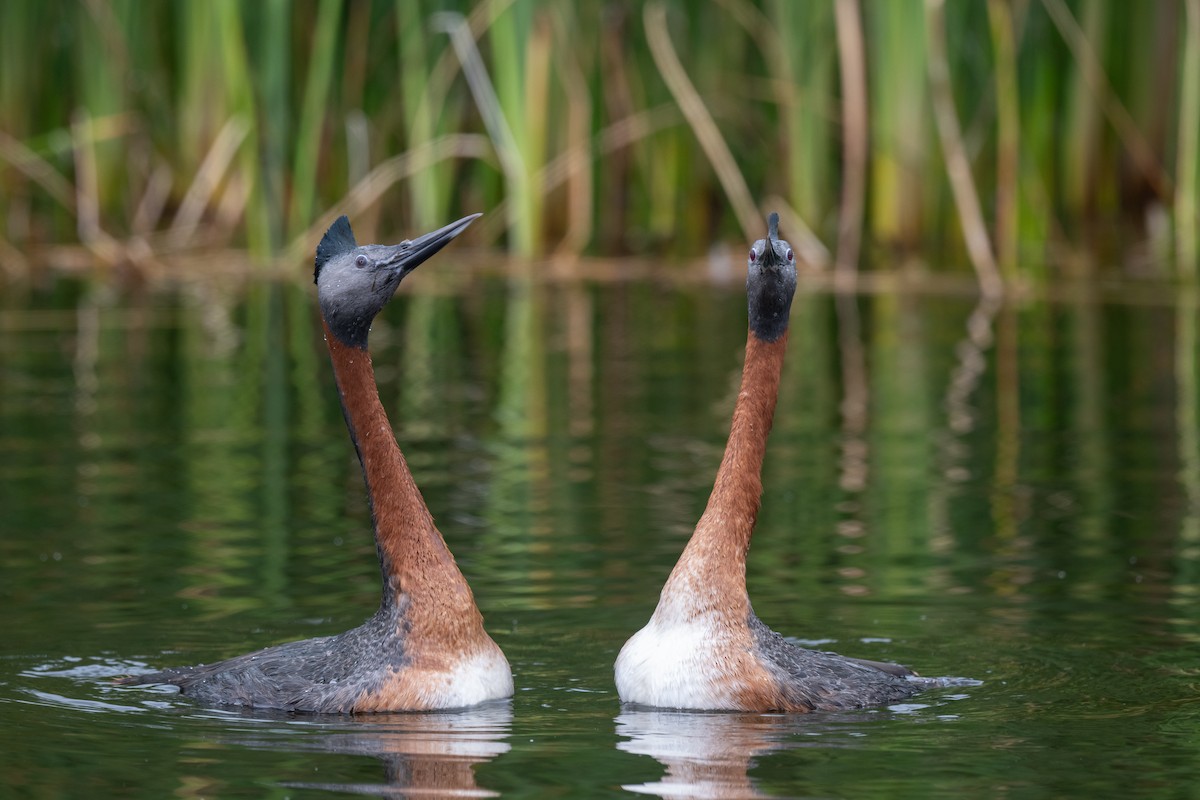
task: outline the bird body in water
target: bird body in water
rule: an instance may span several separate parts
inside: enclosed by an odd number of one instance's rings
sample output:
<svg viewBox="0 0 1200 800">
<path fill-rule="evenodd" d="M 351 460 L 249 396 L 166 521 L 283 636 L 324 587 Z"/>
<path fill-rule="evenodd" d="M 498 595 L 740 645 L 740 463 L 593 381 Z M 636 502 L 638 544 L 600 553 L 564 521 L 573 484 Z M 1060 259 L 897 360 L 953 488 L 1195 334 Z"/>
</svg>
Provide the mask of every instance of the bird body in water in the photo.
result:
<svg viewBox="0 0 1200 800">
<path fill-rule="evenodd" d="M 788 334 L 788 319 L 798 277 L 791 245 L 778 238 L 778 214 L 770 214 L 768 238 L 756 241 L 749 254 L 747 282 L 749 325 L 744 367 L 727 445 L 708 504 L 682 554 L 666 582 L 650 622 L 627 641 L 614 664 L 617 689 L 623 702 L 679 709 L 801 712 L 858 708 L 901 700 L 944 679 L 923 679 L 899 665 L 860 660 L 802 648 L 768 628 L 753 612 L 746 588 L 746 558 L 760 505 L 762 463 L 775 409 Z"/>
<path fill-rule="evenodd" d="M 405 275 L 446 245 L 480 215 L 472 215 L 428 234 L 394 246 L 356 244 L 348 219 L 342 216 L 330 228 L 316 250 L 315 279 L 324 330 L 346 422 L 360 460 L 371 505 L 377 551 L 383 575 L 383 594 L 379 609 L 365 624 L 340 634 L 282 644 L 212 664 L 177 668 L 121 679 L 125 685 L 166 683 L 201 702 L 308 712 L 348 713 L 459 708 L 513 695 L 511 670 L 503 653 L 486 632 L 471 591 L 431 516 L 397 443 L 379 397 L 367 341 L 371 323 L 393 295 Z"/>
</svg>

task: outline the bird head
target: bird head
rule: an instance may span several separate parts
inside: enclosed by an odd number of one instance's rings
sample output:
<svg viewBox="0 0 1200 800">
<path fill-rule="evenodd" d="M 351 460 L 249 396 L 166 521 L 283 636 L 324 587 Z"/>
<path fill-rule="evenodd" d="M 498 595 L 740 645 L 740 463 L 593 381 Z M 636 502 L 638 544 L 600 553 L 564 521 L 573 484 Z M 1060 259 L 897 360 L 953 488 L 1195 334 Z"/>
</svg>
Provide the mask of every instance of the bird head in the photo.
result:
<svg viewBox="0 0 1200 800">
<path fill-rule="evenodd" d="M 797 275 L 794 252 L 789 243 L 778 236 L 779 215 L 773 212 L 768 217 L 768 237 L 755 241 L 748 255 L 747 291 L 750 329 L 761 339 L 770 342 L 777 340 L 787 329 L 791 304 L 797 284 Z"/>
<path fill-rule="evenodd" d="M 318 300 L 322 314 L 331 332 L 346 344 L 365 349 L 371 322 L 391 298 L 406 275 L 445 246 L 481 215 L 473 214 L 434 231 L 396 245 L 357 245 L 347 216 L 339 217 L 324 235 L 316 250 L 314 280 L 318 288 Z"/>
</svg>

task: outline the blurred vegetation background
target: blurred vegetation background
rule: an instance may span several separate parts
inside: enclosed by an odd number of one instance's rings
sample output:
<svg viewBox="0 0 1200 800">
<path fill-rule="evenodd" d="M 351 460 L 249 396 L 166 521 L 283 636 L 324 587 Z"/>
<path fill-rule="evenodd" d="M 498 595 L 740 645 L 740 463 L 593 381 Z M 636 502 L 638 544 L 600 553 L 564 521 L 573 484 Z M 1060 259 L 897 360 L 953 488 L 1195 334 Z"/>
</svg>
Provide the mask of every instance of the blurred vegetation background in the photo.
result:
<svg viewBox="0 0 1200 800">
<path fill-rule="evenodd" d="M 945 3 L 941 0 L 721 0 L 712 3 L 525 0 L 220 0 L 146 3 L 139 0 L 11 0 L 0 7 L 0 260 L 11 276 L 50 266 L 126 265 L 149 272 L 185 269 L 186 254 L 222 249 L 245 253 L 247 270 L 307 258 L 322 229 L 336 214 L 350 213 L 362 238 L 394 239 L 478 210 L 489 212 L 470 232 L 477 245 L 494 245 L 521 260 L 554 255 L 698 257 L 720 242 L 738 246 L 761 235 L 764 210 L 781 210 L 786 231 L 807 263 L 851 276 L 861 263 L 883 271 L 904 260 L 862 254 L 922 253 L 934 270 L 974 272 L 986 292 L 1005 280 L 1042 281 L 1081 259 L 1094 270 L 1192 281 L 1195 277 L 1200 137 L 1200 0 L 996 0 Z"/>
</svg>

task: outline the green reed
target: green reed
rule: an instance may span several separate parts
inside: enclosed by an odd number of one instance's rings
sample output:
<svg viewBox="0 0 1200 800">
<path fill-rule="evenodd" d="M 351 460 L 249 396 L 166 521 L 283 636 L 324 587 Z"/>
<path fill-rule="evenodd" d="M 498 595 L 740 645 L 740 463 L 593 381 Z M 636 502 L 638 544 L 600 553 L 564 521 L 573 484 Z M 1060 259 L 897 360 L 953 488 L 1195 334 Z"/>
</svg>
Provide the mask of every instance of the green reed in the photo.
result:
<svg viewBox="0 0 1200 800">
<path fill-rule="evenodd" d="M 407 148 L 414 149 L 429 146 L 437 137 L 440 117 L 445 113 L 444 98 L 431 95 L 440 82 L 431 80 L 434 63 L 434 50 L 429 38 L 427 4 L 405 0 L 395 0 L 395 19 L 398 53 L 396 83 L 400 93 L 401 126 L 406 135 L 402 140 Z M 409 185 L 409 198 L 415 225 L 423 230 L 430 230 L 439 226 L 450 214 L 449 205 L 451 174 L 445 163 L 433 165 L 413 176 Z"/>
<path fill-rule="evenodd" d="M 1186 21 L 1181 70 L 1177 171 L 1176 220 L 1177 263 L 1181 275 L 1186 281 L 1194 282 L 1197 277 L 1197 239 L 1196 230 L 1197 216 L 1200 211 L 1200 175 L 1197 164 L 1200 159 L 1200 0 L 1188 0 L 1186 8 Z"/>
<path fill-rule="evenodd" d="M 837 117 L 837 105 L 832 93 L 837 89 L 837 54 L 832 3 L 798 3 L 776 0 L 765 9 L 776 22 L 777 28 L 767 49 L 772 55 L 769 76 L 779 97 L 777 140 L 786 145 L 787 181 L 786 194 L 796 212 L 811 225 L 819 225 L 836 206 L 835 182 L 837 151 L 833 122 Z"/>
<path fill-rule="evenodd" d="M 867 31 L 869 109 L 871 145 L 869 225 L 876 236 L 888 244 L 913 245 L 918 241 L 927 222 L 926 213 L 933 187 L 944 183 L 942 179 L 929 180 L 936 174 L 931 163 L 932 131 L 929 107 L 922 0 L 902 0 L 894 3 L 865 4 L 865 27 Z"/>
<path fill-rule="evenodd" d="M 310 247 L 315 220 L 346 207 L 382 236 L 429 228 L 463 212 L 498 210 L 470 235 L 524 258 L 547 252 L 617 254 L 633 250 L 695 257 L 716 243 L 745 240 L 746 189 L 758 215 L 782 203 L 830 249 L 837 238 L 844 128 L 833 3 L 760 0 L 699 4 L 665 0 L 665 37 L 653 42 L 640 7 L 598 0 L 573 5 L 545 0 L 464 0 L 453 2 L 286 0 L 146 4 L 128 0 L 58 1 L 0 6 L 0 256 L 7 262 L 46 244 L 84 244 L 100 262 L 168 261 L 174 253 L 217 246 L 244 247 L 259 261 Z M 965 152 L 993 249 L 1008 281 L 1045 279 L 1049 245 L 1089 246 L 1089 230 L 1129 232 L 1136 239 L 1150 209 L 1181 210 L 1176 225 L 1180 269 L 1195 269 L 1197 41 L 1187 24 L 1192 3 L 1129 4 L 1113 0 L 991 0 L 986 4 L 947 4 L 944 21 L 949 72 Z M 865 227 L 867 244 L 942 252 L 947 270 L 968 270 L 963 238 L 932 115 L 923 0 L 862 1 L 869 132 Z M 654 56 L 669 45 L 704 113 L 686 115 Z M 375 174 L 372 169 L 403 153 L 415 154 L 417 167 Z M 469 33 L 456 50 L 446 20 L 458 18 Z M 376 180 L 361 207 L 346 204 L 356 188 Z M 733 171 L 708 159 L 724 151 L 732 155 Z M 460 137 L 487 135 L 484 150 Z"/>
</svg>

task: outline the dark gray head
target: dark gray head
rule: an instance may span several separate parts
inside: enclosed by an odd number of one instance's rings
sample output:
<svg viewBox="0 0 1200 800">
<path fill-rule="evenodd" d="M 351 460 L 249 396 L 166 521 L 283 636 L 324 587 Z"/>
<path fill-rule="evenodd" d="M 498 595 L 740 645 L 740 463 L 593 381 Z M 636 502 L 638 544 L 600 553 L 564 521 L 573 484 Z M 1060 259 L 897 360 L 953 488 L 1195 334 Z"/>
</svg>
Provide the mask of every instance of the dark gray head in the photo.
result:
<svg viewBox="0 0 1200 800">
<path fill-rule="evenodd" d="M 316 250 L 314 281 L 318 287 L 318 299 L 322 315 L 331 331 L 345 344 L 365 349 L 371 323 L 393 295 L 403 278 L 416 267 L 439 251 L 481 214 L 473 214 L 435 231 L 395 245 L 357 245 L 347 217 L 339 217 L 324 235 Z"/>
<path fill-rule="evenodd" d="M 779 214 L 772 212 L 768 220 L 769 227 L 767 239 L 756 240 L 749 253 L 748 260 L 747 291 L 750 328 L 758 338 L 768 342 L 776 341 L 787 329 L 791 303 L 796 289 L 797 277 L 794 252 L 788 242 L 778 238 Z"/>
</svg>

